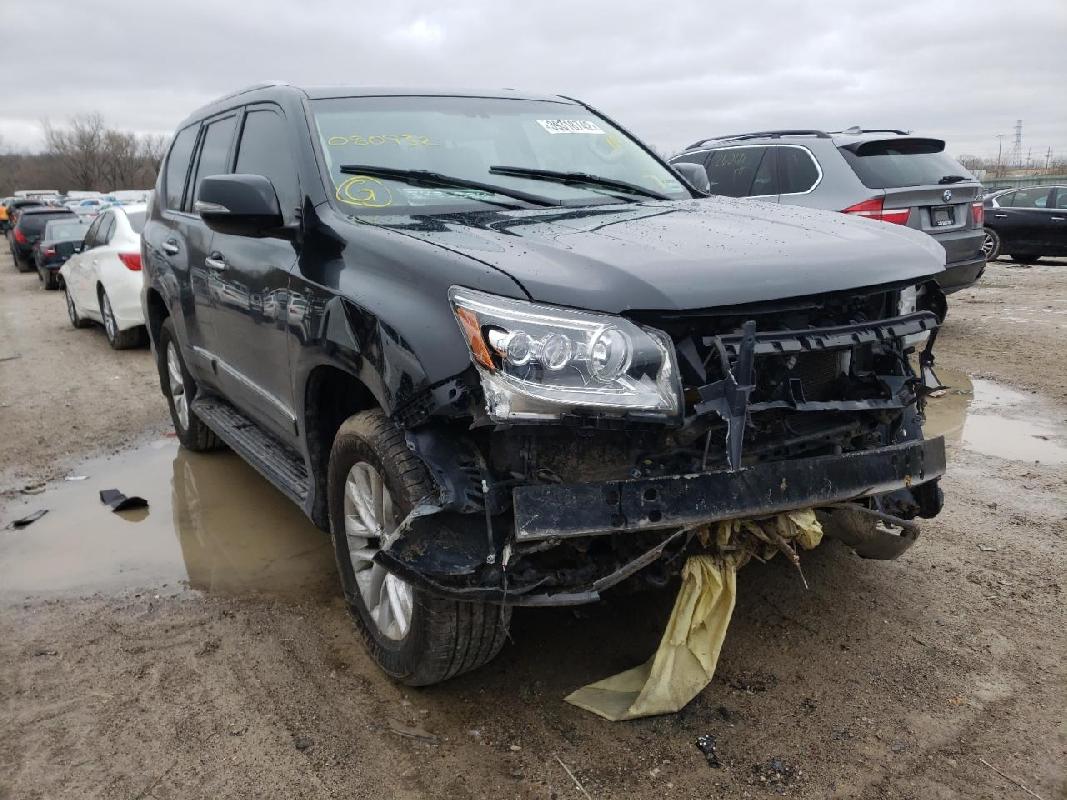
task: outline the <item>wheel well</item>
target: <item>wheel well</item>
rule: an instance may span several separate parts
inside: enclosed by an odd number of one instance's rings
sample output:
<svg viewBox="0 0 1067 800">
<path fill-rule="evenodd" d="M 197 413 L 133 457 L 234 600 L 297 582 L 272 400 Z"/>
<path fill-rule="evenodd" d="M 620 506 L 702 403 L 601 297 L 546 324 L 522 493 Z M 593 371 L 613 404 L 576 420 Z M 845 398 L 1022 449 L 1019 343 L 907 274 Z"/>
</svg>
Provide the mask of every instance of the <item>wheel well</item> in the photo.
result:
<svg viewBox="0 0 1067 800">
<path fill-rule="evenodd" d="M 378 403 L 365 385 L 351 374 L 332 366 L 321 366 L 314 369 L 309 376 L 305 390 L 305 437 L 312 470 L 312 478 L 315 482 L 315 502 L 311 517 L 317 525 L 325 530 L 329 530 L 326 478 L 330 453 L 335 435 L 343 422 L 356 413 L 378 407 Z"/>
<path fill-rule="evenodd" d="M 169 316 L 169 312 L 159 292 L 154 289 L 149 289 L 146 294 L 147 328 L 153 343 L 158 342 L 160 331 L 164 321 Z"/>
</svg>

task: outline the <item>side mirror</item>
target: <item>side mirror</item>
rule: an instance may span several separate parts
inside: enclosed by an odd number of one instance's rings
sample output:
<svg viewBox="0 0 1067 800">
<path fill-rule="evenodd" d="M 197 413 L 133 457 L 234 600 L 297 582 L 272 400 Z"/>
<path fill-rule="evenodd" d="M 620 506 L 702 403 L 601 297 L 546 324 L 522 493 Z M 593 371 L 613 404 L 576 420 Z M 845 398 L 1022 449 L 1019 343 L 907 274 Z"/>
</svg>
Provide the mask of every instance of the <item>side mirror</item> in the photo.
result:
<svg viewBox="0 0 1067 800">
<path fill-rule="evenodd" d="M 208 227 L 219 233 L 259 238 L 283 235 L 284 222 L 275 190 L 271 181 L 264 176 L 244 174 L 207 176 L 201 180 L 198 193 L 194 203 L 194 209 Z"/>
<path fill-rule="evenodd" d="M 710 194 L 710 181 L 704 167 L 698 164 L 687 162 L 676 162 L 671 165 L 679 175 L 692 187 L 704 194 Z"/>
</svg>

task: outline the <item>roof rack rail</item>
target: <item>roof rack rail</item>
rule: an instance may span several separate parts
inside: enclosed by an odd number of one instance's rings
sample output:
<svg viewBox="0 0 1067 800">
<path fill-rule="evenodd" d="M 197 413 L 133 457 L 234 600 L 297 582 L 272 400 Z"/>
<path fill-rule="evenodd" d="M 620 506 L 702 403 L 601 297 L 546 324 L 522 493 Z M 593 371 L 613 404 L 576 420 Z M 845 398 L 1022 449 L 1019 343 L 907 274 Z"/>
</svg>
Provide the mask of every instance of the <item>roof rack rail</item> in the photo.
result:
<svg viewBox="0 0 1067 800">
<path fill-rule="evenodd" d="M 284 86 L 291 86 L 292 84 L 282 81 L 267 81 L 241 88 L 226 94 L 211 101 L 212 104 L 231 99 L 244 94 L 263 89 Z"/>
<path fill-rule="evenodd" d="M 901 135 L 910 135 L 913 131 L 888 128 L 882 129 L 868 129 L 857 126 L 852 126 L 844 130 L 831 132 L 831 133 L 851 135 L 860 135 L 866 133 L 891 133 Z"/>
<path fill-rule="evenodd" d="M 814 136 L 818 138 L 831 138 L 827 132 L 815 129 L 783 129 L 743 133 L 711 137 L 700 140 L 690 145 L 687 149 L 692 149 L 714 141 L 742 140 L 756 138 L 780 138 L 784 136 Z"/>
</svg>

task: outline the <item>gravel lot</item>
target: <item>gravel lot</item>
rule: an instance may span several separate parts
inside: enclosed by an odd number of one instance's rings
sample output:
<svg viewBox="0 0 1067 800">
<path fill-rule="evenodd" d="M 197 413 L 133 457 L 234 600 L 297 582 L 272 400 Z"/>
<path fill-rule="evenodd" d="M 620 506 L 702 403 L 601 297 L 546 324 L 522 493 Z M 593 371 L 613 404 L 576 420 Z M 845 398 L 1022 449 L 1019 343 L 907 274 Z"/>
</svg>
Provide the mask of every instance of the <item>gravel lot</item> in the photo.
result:
<svg viewBox="0 0 1067 800">
<path fill-rule="evenodd" d="M 0 270 L 0 526 L 36 507 L 52 511 L 24 531 L 0 531 L 0 798 L 234 798 L 592 797 L 997 798 L 1067 798 L 1067 619 L 1063 594 L 1067 567 L 1067 385 L 1067 261 L 1027 268 L 995 263 L 977 288 L 955 295 L 937 350 L 950 391 L 930 411 L 951 444 L 945 511 L 898 562 L 865 562 L 831 541 L 805 557 L 806 592 L 784 561 L 746 567 L 738 578 L 739 600 L 714 683 L 678 716 L 611 724 L 561 702 L 573 688 L 644 660 L 656 645 L 673 593 L 629 595 L 591 608 L 517 611 L 510 644 L 490 666 L 439 687 L 409 691 L 384 678 L 364 654 L 338 596 L 326 539 L 233 455 L 189 456 L 163 435 L 168 421 L 148 351 L 111 352 L 101 331 L 69 328 L 61 294 L 41 291 L 34 274 L 17 275 L 5 253 Z M 152 503 L 148 515 L 125 520 L 101 510 L 92 493 L 111 486 L 141 494 Z M 702 734 L 714 735 L 723 767 L 711 769 L 693 742 Z"/>
</svg>

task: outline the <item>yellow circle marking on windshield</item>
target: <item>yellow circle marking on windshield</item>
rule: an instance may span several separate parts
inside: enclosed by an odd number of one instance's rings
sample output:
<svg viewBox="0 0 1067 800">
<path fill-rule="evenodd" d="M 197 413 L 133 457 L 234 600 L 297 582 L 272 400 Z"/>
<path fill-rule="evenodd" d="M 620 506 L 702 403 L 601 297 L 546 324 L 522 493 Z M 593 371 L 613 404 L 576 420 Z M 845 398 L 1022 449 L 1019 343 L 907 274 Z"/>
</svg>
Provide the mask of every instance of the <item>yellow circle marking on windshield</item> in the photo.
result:
<svg viewBox="0 0 1067 800">
<path fill-rule="evenodd" d="M 379 180 L 370 176 L 356 175 L 345 180 L 337 186 L 336 197 L 340 202 L 355 206 L 375 208 L 384 208 L 392 205 L 393 200 L 389 189 Z"/>
</svg>

